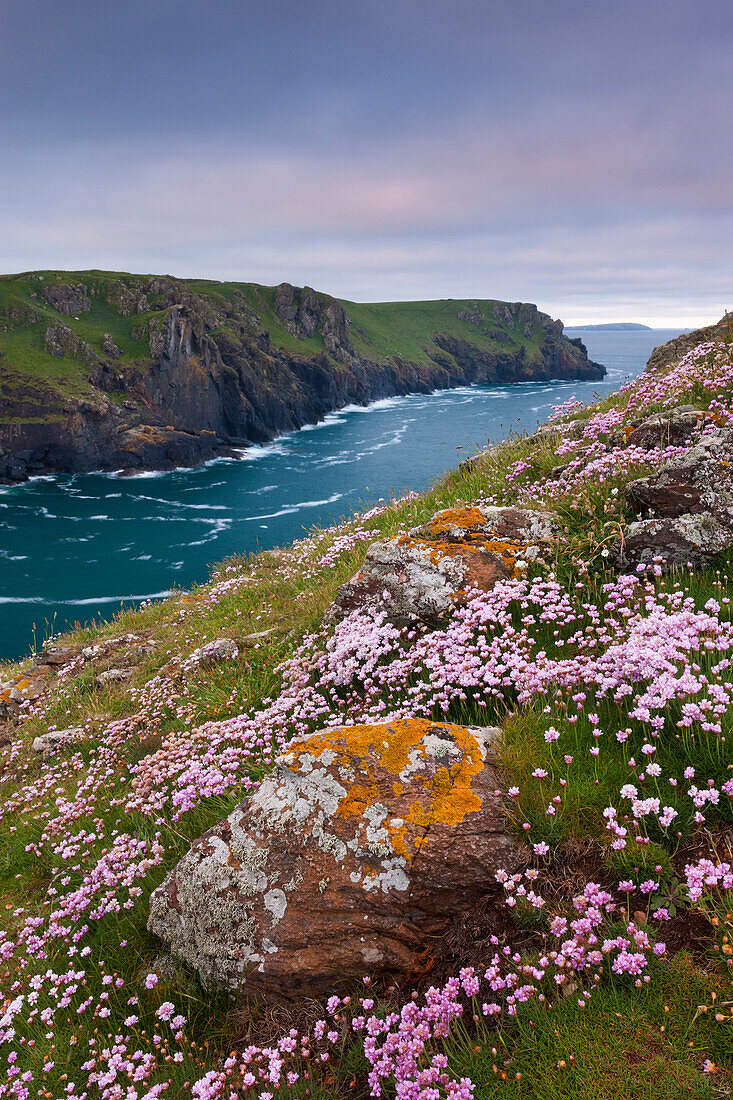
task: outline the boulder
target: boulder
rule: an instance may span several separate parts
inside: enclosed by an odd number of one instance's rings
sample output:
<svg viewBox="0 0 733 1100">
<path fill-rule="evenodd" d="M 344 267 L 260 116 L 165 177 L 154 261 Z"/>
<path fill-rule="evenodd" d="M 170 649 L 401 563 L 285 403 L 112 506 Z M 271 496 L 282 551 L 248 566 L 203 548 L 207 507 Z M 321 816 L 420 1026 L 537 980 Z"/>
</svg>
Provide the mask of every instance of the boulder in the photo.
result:
<svg viewBox="0 0 733 1100">
<path fill-rule="evenodd" d="M 670 518 L 660 517 L 631 523 L 624 531 L 623 560 L 625 564 L 651 563 L 657 561 L 670 566 L 691 564 L 698 567 L 708 564 L 718 555 L 733 545 L 733 530 L 720 524 L 716 518 L 708 513 Z"/>
<path fill-rule="evenodd" d="M 328 614 L 330 621 L 338 621 L 357 608 L 373 607 L 383 610 L 395 624 L 408 624 L 416 621 L 437 622 L 463 603 L 471 590 L 489 591 L 497 582 L 519 575 L 527 563 L 537 560 L 550 551 L 558 528 L 549 514 L 524 509 L 473 505 L 457 507 L 437 513 L 425 526 L 371 545 L 360 573 L 340 587 Z"/>
<path fill-rule="evenodd" d="M 733 429 L 727 428 L 706 435 L 696 444 L 688 448 L 679 456 L 664 464 L 655 475 L 632 482 L 627 490 L 628 499 L 639 509 L 647 509 L 660 515 L 670 517 L 707 512 L 716 516 L 721 523 L 733 527 Z"/>
<path fill-rule="evenodd" d="M 124 668 L 112 668 L 99 674 L 96 678 L 96 682 L 99 687 L 104 687 L 109 684 L 122 682 L 128 680 L 132 675 L 132 669 Z"/>
<path fill-rule="evenodd" d="M 86 731 L 81 727 L 72 727 L 60 730 L 54 730 L 35 738 L 32 745 L 33 750 L 46 756 L 50 755 L 63 746 L 78 742 L 87 736 Z"/>
<path fill-rule="evenodd" d="M 509 833 L 496 788 L 499 778 L 490 763 L 497 729 L 464 727 L 421 720 L 329 729 L 294 741 L 253 795 L 198 840 L 152 895 L 148 928 L 164 941 L 173 954 L 197 970 L 205 986 L 258 990 L 274 995 L 318 995 L 370 972 L 405 976 L 428 936 L 439 936 L 455 917 L 495 890 L 494 874 L 499 868 L 514 869 L 526 859 L 524 844 Z"/>
<path fill-rule="evenodd" d="M 682 446 L 688 443 L 695 433 L 701 429 L 708 416 L 704 410 L 695 409 L 693 405 L 681 406 L 669 413 L 652 415 L 640 421 L 626 437 L 627 444 L 640 447 L 648 450 L 657 447 Z"/>
<path fill-rule="evenodd" d="M 633 482 L 627 488 L 627 497 L 636 508 L 655 513 L 652 517 L 630 524 L 624 531 L 624 541 L 620 551 L 622 564 L 648 563 L 657 560 L 671 566 L 681 564 L 706 565 L 733 545 L 733 430 L 727 428 L 711 433 L 677 457 L 664 464 L 656 474 Z"/>
<path fill-rule="evenodd" d="M 239 649 L 236 641 L 227 637 L 223 637 L 214 640 L 195 650 L 180 666 L 184 669 L 189 669 L 197 667 L 210 668 L 217 664 L 236 659 L 239 654 Z"/>
<path fill-rule="evenodd" d="M 37 654 L 34 659 L 36 664 L 40 666 L 44 665 L 56 668 L 66 665 L 79 656 L 80 651 L 79 647 L 65 647 L 47 646 Z"/>
</svg>

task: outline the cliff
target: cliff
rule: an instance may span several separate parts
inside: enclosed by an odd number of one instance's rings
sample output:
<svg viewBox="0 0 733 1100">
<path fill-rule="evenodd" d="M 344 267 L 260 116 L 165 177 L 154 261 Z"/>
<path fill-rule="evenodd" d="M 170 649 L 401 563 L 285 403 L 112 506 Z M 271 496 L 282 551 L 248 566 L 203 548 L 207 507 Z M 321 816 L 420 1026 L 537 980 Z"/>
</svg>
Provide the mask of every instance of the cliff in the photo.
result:
<svg viewBox="0 0 733 1100">
<path fill-rule="evenodd" d="M 477 382 L 500 383 L 552 379 L 601 379 L 606 370 L 589 360 L 582 342 L 562 336 L 562 325 L 530 304 L 489 301 L 446 301 L 361 305 L 285 284 L 274 287 L 95 272 L 39 272 L 0 278 L 0 480 L 16 481 L 41 472 L 125 468 L 167 468 L 204 461 L 228 447 L 266 442 L 281 433 L 300 428 L 349 403 L 365 404 L 380 398 Z"/>
<path fill-rule="evenodd" d="M 685 333 L 655 348 L 650 356 L 645 369 L 647 371 L 660 370 L 679 361 L 692 349 L 706 343 L 721 341 L 729 342 L 733 334 L 733 315 L 727 313 L 716 323 Z"/>
</svg>

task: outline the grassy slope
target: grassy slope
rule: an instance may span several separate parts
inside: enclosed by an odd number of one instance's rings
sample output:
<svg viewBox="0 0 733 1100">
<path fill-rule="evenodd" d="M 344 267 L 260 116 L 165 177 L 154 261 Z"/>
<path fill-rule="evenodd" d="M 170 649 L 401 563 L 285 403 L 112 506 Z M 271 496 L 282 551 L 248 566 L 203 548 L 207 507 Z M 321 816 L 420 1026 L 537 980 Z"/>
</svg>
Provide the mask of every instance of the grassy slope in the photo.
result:
<svg viewBox="0 0 733 1100">
<path fill-rule="evenodd" d="M 511 503 L 519 491 L 505 477 L 518 462 L 528 463 L 520 485 L 525 499 L 559 461 L 557 440 L 547 439 L 539 446 L 525 439 L 511 439 L 485 456 L 472 470 L 454 471 L 421 496 L 393 504 L 370 518 L 320 533 L 289 550 L 229 560 L 211 582 L 139 611 L 126 611 L 109 624 L 80 630 L 65 640 L 90 642 L 131 630 L 154 640 L 157 648 L 136 670 L 135 685 L 149 683 L 171 660 L 216 637 L 269 629 L 274 633 L 243 660 L 191 676 L 183 698 L 190 725 L 257 710 L 279 690 L 278 664 L 294 651 L 303 636 L 317 629 L 337 586 L 358 570 L 369 541 L 424 522 L 438 509 L 492 495 Z M 732 1078 L 722 1068 L 711 1078 L 700 1072 L 704 1056 L 730 1068 L 733 1063 L 730 1024 L 715 1023 L 712 1011 L 693 1022 L 694 1005 L 724 998 L 730 987 L 725 969 L 710 951 L 658 963 L 652 988 L 642 994 L 622 982 L 609 981 L 596 992 L 585 1010 L 572 997 L 550 1010 L 535 1004 L 496 1031 L 461 1026 L 446 1047 L 454 1070 L 472 1076 L 479 1099 L 517 1097 L 637 1100 L 728 1095 Z M 125 996 L 140 989 L 140 975 L 151 969 L 160 946 L 145 932 L 148 893 L 199 834 L 239 801 L 238 790 L 206 800 L 177 823 L 168 821 L 162 829 L 166 858 L 145 881 L 143 899 L 131 910 L 104 918 L 88 937 L 94 960 L 101 959 L 127 982 Z M 590 479 L 584 491 L 560 502 L 568 533 L 554 565 L 559 578 L 579 585 L 584 599 L 603 605 L 602 583 L 611 575 L 601 554 L 612 526 L 626 518 L 620 496 L 609 510 L 610 492 L 641 471 L 635 470 L 614 480 Z M 164 996 L 188 1006 L 189 1032 L 200 1046 L 181 1068 L 181 1076 L 216 1067 L 231 1046 L 242 1046 L 265 1025 L 256 1007 L 224 1001 L 202 991 L 189 975 L 179 972 L 158 992 L 140 995 L 140 1029 L 153 1026 L 153 1010 Z M 15 779 L 4 785 L 5 799 L 45 771 L 29 750 L 31 738 L 49 728 L 89 723 L 97 730 L 137 709 L 126 687 L 97 688 L 87 671 L 63 685 L 56 699 L 15 734 Z M 12 933 L 17 907 L 43 915 L 52 857 L 36 858 L 26 846 L 38 840 L 42 825 L 19 808 L 0 834 L 0 890 Z M 541 710 L 529 704 L 518 708 L 505 730 L 507 781 L 525 782 L 529 770 L 545 759 Z M 182 718 L 169 710 L 137 744 L 128 744 L 95 809 L 100 836 L 110 827 L 104 799 L 127 784 L 129 764 L 156 749 L 165 735 L 180 726 Z M 311 1081 L 311 1097 L 363 1096 L 363 1064 L 356 1049 L 346 1048 L 340 1060 Z M 599 777 L 587 754 L 580 765 L 577 803 L 569 807 L 568 824 L 576 844 L 588 834 L 588 805 L 602 805 L 615 776 Z M 68 1051 L 60 1027 L 47 1096 L 61 1096 L 62 1070 L 79 1081 L 90 1023 L 73 1021 L 78 1043 Z M 665 580 L 664 584 L 688 589 L 697 606 L 731 592 L 728 568 Z M 36 1074 L 52 1048 L 41 1026 L 31 1030 L 36 1046 L 23 1057 Z M 468 703 L 449 717 L 469 722 L 486 722 L 487 712 Z M 145 819 L 132 813 L 119 825 L 144 837 L 153 828 Z M 368 538 L 336 553 L 339 539 L 353 531 L 369 531 Z M 213 586 L 241 576 L 247 582 L 227 592 Z M 124 1000 L 113 1004 L 113 1021 L 129 1011 Z M 49 811 L 65 785 L 48 790 Z M 623 405 L 623 399 L 610 398 L 602 408 Z M 664 858 L 656 846 L 651 858 Z M 304 1096 L 302 1083 L 292 1093 Z"/>
<path fill-rule="evenodd" d="M 101 355 L 104 333 L 110 333 L 122 354 L 115 367 L 122 370 L 146 363 L 150 359 L 146 335 L 133 335 L 157 314 L 155 308 L 144 314 L 121 315 L 108 304 L 110 282 L 117 279 L 130 287 L 140 286 L 150 277 L 103 271 L 62 272 L 45 271 L 0 277 L 0 382 L 13 389 L 31 383 L 53 393 L 79 396 L 89 392 L 88 367 L 81 361 L 67 356 L 57 360 L 44 351 L 44 335 L 48 324 L 63 323 Z M 540 325 L 528 340 L 523 333 L 524 322 L 508 326 L 489 313 L 494 301 L 478 304 L 491 329 L 505 329 L 510 340 L 500 345 L 457 314 L 473 303 L 455 300 L 432 302 L 365 304 L 343 302 L 354 323 L 352 330 L 357 353 L 379 361 L 396 355 L 415 361 L 426 361 L 432 335 L 439 330 L 467 339 L 482 349 L 515 351 L 526 345 L 528 361 L 538 358 L 542 334 Z M 298 339 L 289 333 L 274 311 L 275 288 L 249 283 L 221 283 L 204 280 L 184 280 L 187 290 L 218 302 L 231 301 L 235 292 L 241 293 L 269 334 L 274 347 L 311 356 L 324 351 L 323 337 L 318 333 L 309 339 Z M 85 284 L 92 300 L 91 311 L 67 318 L 44 301 L 40 290 L 56 283 Z M 29 324 L 30 309 L 40 318 Z M 21 315 L 12 319 L 11 310 Z M 153 295 L 150 306 L 157 304 Z"/>
</svg>

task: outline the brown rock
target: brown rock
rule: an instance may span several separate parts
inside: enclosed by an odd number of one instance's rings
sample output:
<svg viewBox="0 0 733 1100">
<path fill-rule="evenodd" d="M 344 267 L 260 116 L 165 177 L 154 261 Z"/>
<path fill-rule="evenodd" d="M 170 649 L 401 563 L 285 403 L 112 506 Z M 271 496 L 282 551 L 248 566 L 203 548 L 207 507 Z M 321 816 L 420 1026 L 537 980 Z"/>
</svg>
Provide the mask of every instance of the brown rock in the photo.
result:
<svg viewBox="0 0 733 1100">
<path fill-rule="evenodd" d="M 624 541 L 621 553 L 622 564 L 629 565 L 652 563 L 656 560 L 668 566 L 691 564 L 697 566 L 708 564 L 718 555 L 733 545 L 733 530 L 723 525 L 710 513 L 653 518 L 629 524 L 624 532 Z"/>
<path fill-rule="evenodd" d="M 40 666 L 46 665 L 54 668 L 65 665 L 74 659 L 79 655 L 80 651 L 79 647 L 58 647 L 50 646 L 43 649 L 35 658 L 36 663 Z"/>
<path fill-rule="evenodd" d="M 497 582 L 519 575 L 524 565 L 541 557 L 550 549 L 556 529 L 552 516 L 524 509 L 481 506 L 457 507 L 437 513 L 427 524 L 404 535 L 371 544 L 361 571 L 350 581 L 340 587 L 327 617 L 338 621 L 357 608 L 375 607 L 384 611 L 395 623 L 409 623 L 419 620 L 436 622 L 465 602 L 470 590 L 490 590 Z"/>
<path fill-rule="evenodd" d="M 668 462 L 653 476 L 635 481 L 626 490 L 631 502 L 641 509 L 648 509 L 660 515 L 670 517 L 707 512 L 712 513 L 722 524 L 733 526 L 733 430 L 723 429 L 703 437 L 696 445 L 689 448 L 679 457 Z"/>
<path fill-rule="evenodd" d="M 670 446 L 681 446 L 689 442 L 695 433 L 700 430 L 707 417 L 706 412 L 690 406 L 682 406 L 668 414 L 658 414 L 645 418 L 631 431 L 626 440 L 627 444 L 647 449 Z"/>
<path fill-rule="evenodd" d="M 254 793 L 226 819 L 202 836 L 152 895 L 148 928 L 166 942 L 173 954 L 195 967 L 204 983 L 236 990 L 246 987 L 279 994 L 320 993 L 369 973 L 406 974 L 428 935 L 440 935 L 455 916 L 495 889 L 494 873 L 501 867 L 514 868 L 525 860 L 525 847 L 509 833 L 496 791 L 497 775 L 490 765 L 491 743 L 500 731 L 413 720 L 327 730 L 295 741 Z"/>
</svg>

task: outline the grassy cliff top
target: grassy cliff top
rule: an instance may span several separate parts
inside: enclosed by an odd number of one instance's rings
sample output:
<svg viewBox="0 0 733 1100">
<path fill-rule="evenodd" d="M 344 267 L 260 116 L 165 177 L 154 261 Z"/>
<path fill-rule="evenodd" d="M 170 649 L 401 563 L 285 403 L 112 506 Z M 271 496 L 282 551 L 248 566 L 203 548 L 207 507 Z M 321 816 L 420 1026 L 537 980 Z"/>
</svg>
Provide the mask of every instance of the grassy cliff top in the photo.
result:
<svg viewBox="0 0 733 1100">
<path fill-rule="evenodd" d="M 149 339 L 152 324 L 164 317 L 173 304 L 183 303 L 202 315 L 211 331 L 267 330 L 272 347 L 309 356 L 325 353 L 324 332 L 293 331 L 297 326 L 288 326 L 276 308 L 276 288 L 251 283 L 221 282 L 92 270 L 72 272 L 42 271 L 0 276 L 0 381 L 25 380 L 76 396 L 88 391 L 89 358 L 105 358 L 103 339 L 108 333 L 120 353 L 114 364 L 119 371 L 146 365 L 151 359 Z M 311 292 L 323 306 L 336 302 L 347 310 L 349 335 L 357 355 L 379 361 L 397 357 L 426 362 L 435 332 L 469 341 L 482 350 L 516 351 L 524 346 L 528 362 L 538 357 L 543 338 L 542 317 L 534 306 L 518 303 L 450 299 L 428 302 L 360 304 Z M 58 358 L 49 352 L 48 327 L 60 325 L 69 330 L 80 343 Z"/>
<path fill-rule="evenodd" d="M 613 556 L 623 527 L 636 517 L 625 493 L 630 482 L 655 473 L 668 457 L 663 449 L 628 446 L 629 431 L 639 418 L 693 403 L 720 425 L 733 425 L 733 355 L 722 342 L 642 378 L 599 405 L 561 409 L 552 425 L 533 436 L 509 439 L 447 475 L 426 492 L 395 500 L 280 550 L 228 560 L 206 584 L 55 641 L 76 648 L 47 691 L 0 731 L 0 887 L 5 929 L 0 934 L 0 1096 L 198 1097 L 366 1098 L 376 1050 L 387 1044 L 380 1070 L 385 1095 L 393 1095 L 400 1079 L 428 1089 L 432 1071 L 446 1076 L 429 1096 L 482 1100 L 662 1100 L 729 1096 L 732 1083 L 731 993 L 733 764 L 733 634 L 730 554 L 702 569 L 620 575 Z M 455 942 L 427 1009 L 423 993 L 375 984 L 351 990 L 351 1001 L 271 1009 L 202 988 L 192 973 L 170 961 L 146 930 L 149 895 L 197 836 L 228 813 L 267 770 L 295 728 L 378 720 L 386 711 L 470 725 L 501 724 L 500 773 L 508 817 L 534 853 L 526 873 L 504 885 L 506 909 Z M 437 510 L 472 504 L 517 505 L 552 512 L 562 529 L 552 562 L 526 567 L 445 625 L 411 636 L 356 619 L 334 628 L 323 619 L 337 588 L 360 568 L 369 544 L 424 524 Z M 224 635 L 237 641 L 240 653 L 212 667 L 190 661 L 195 650 Z M 32 750 L 32 738 L 69 726 L 82 733 L 45 760 Z M 134 654 L 132 679 L 100 682 L 99 673 Z M 32 671 L 27 661 L 0 674 L 21 685 Z"/>
</svg>

